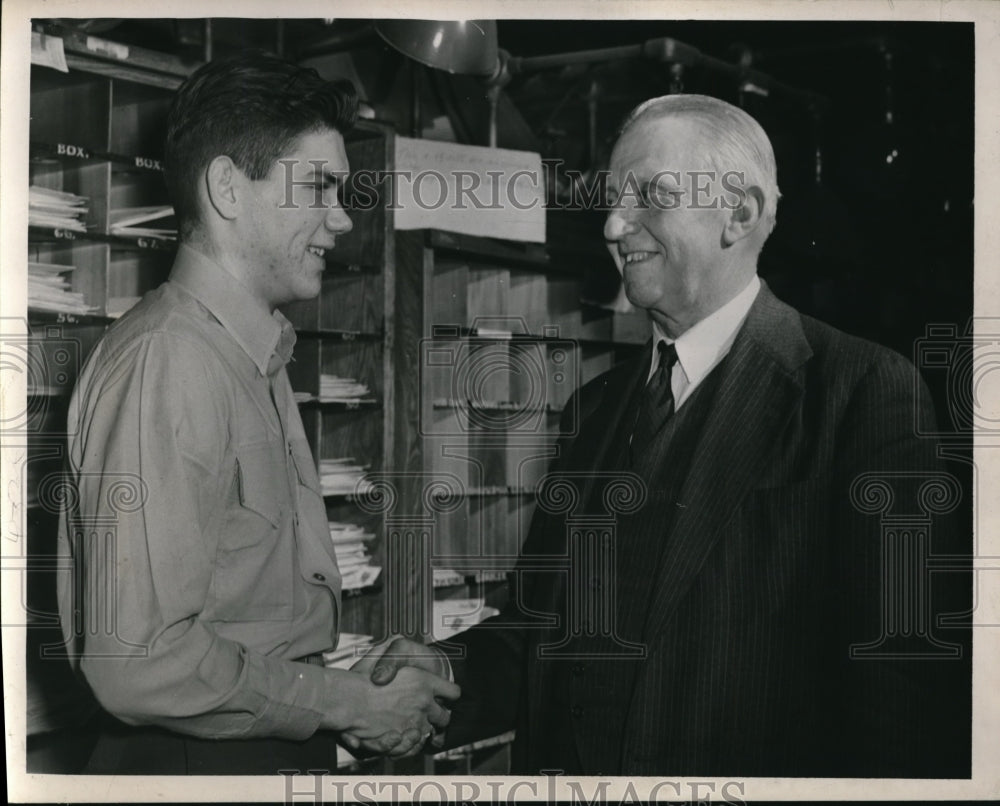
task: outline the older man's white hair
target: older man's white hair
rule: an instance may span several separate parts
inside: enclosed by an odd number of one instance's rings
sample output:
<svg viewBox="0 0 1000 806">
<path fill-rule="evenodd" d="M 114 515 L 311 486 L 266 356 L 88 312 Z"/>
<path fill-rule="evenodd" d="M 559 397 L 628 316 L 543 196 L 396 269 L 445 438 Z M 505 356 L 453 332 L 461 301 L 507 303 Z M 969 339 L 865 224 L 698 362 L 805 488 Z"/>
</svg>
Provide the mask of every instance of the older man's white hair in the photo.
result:
<svg viewBox="0 0 1000 806">
<path fill-rule="evenodd" d="M 762 189 L 765 198 L 762 215 L 767 225 L 765 236 L 773 230 L 780 193 L 778 188 L 776 163 L 772 146 L 767 134 L 755 119 L 739 108 L 714 97 L 696 94 L 674 94 L 651 99 L 639 105 L 628 116 L 620 129 L 620 136 L 642 119 L 673 117 L 681 117 L 693 121 L 706 135 L 705 154 L 712 167 L 721 173 L 729 171 L 742 171 L 745 176 L 744 186 L 756 185 Z"/>
</svg>

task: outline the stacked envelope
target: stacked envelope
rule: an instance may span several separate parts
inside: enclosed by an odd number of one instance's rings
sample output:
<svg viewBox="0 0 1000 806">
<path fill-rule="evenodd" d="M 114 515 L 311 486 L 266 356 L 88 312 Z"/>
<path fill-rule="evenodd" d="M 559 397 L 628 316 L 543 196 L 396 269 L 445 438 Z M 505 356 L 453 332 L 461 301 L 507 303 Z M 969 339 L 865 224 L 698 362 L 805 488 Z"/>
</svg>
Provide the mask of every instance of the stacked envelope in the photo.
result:
<svg viewBox="0 0 1000 806">
<path fill-rule="evenodd" d="M 70 192 L 54 190 L 31 184 L 29 188 L 29 226 L 71 230 L 79 232 L 86 232 L 85 218 L 88 211 L 88 199 Z"/>
<path fill-rule="evenodd" d="M 75 270 L 75 266 L 42 262 L 28 261 L 28 283 L 27 296 L 28 307 L 33 310 L 48 311 L 83 315 L 95 312 L 97 308 L 87 305 L 82 293 L 71 291 L 69 274 Z"/>
<path fill-rule="evenodd" d="M 126 207 L 109 211 L 109 225 L 111 234 L 127 237 L 140 237 L 176 240 L 177 230 L 173 208 L 168 205 L 156 205 L 154 206 Z"/>
<path fill-rule="evenodd" d="M 381 567 L 372 564 L 372 558 L 368 551 L 367 542 L 375 537 L 374 533 L 365 531 L 360 525 L 330 521 L 329 526 L 331 540 L 333 544 L 342 578 L 342 589 L 347 590 L 363 588 L 373 584 L 381 572 Z"/>
<path fill-rule="evenodd" d="M 319 473 L 323 495 L 363 494 L 372 491 L 373 485 L 364 477 L 367 467 L 355 464 L 353 458 L 337 458 L 335 459 L 324 459 L 320 461 Z"/>
<path fill-rule="evenodd" d="M 324 402 L 341 401 L 363 401 L 368 402 L 370 398 L 369 390 L 367 386 L 352 378 L 342 378 L 335 375 L 323 373 L 320 379 L 320 386 L 319 399 Z"/>
</svg>

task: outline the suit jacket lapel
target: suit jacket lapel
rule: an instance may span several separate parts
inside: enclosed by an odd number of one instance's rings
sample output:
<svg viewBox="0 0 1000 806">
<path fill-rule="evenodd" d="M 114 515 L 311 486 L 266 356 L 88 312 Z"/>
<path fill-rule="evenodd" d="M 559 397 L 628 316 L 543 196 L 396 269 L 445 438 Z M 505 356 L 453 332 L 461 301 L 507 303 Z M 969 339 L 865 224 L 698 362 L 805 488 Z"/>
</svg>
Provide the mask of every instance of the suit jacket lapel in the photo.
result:
<svg viewBox="0 0 1000 806">
<path fill-rule="evenodd" d="M 629 410 L 631 401 L 639 386 L 645 383 L 648 373 L 652 343 L 651 339 L 639 355 L 612 370 L 603 389 L 596 392 L 599 397 L 594 406 L 587 400 L 581 400 L 580 418 L 581 424 L 580 432 L 574 443 L 574 453 L 570 464 L 571 470 L 587 472 L 581 491 L 581 504 L 585 507 L 589 505 L 596 473 L 605 467 L 609 452 L 615 449 L 615 439 L 620 437 L 623 418 Z"/>
<path fill-rule="evenodd" d="M 640 355 L 616 365 L 598 386 L 585 387 L 575 396 L 577 432 L 565 445 L 566 455 L 555 460 L 549 472 L 557 475 L 566 474 L 581 479 L 579 505 L 573 514 L 578 516 L 589 509 L 596 475 L 604 468 L 608 452 L 615 449 L 614 438 L 629 407 L 629 403 L 637 383 L 645 381 L 650 359 L 651 340 Z M 529 554 L 561 555 L 568 552 L 566 515 L 548 515 L 539 506 L 534 513 L 528 537 L 522 550 Z M 560 604 L 565 590 L 564 584 L 554 584 L 536 591 L 533 606 L 543 612 L 558 612 L 565 608 Z"/>
<path fill-rule="evenodd" d="M 778 301 L 764 284 L 730 352 L 717 369 L 722 374 L 679 500 L 680 508 L 669 535 L 664 535 L 666 546 L 660 561 L 659 583 L 646 619 L 645 636 L 655 635 L 669 619 L 705 563 L 724 524 L 749 491 L 801 398 L 802 390 L 793 372 L 811 355 L 797 311 Z"/>
</svg>

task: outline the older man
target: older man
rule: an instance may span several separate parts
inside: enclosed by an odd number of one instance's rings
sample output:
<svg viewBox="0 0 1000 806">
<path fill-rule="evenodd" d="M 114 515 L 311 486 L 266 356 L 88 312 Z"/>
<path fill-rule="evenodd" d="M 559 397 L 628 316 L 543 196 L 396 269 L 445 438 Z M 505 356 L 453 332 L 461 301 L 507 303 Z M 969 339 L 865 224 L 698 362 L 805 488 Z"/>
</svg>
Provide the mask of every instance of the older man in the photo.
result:
<svg viewBox="0 0 1000 806">
<path fill-rule="evenodd" d="M 63 625 L 72 659 L 108 715 L 88 771 L 108 773 L 273 773 L 284 769 L 332 769 L 336 763 L 335 736 L 347 730 L 364 749 L 404 755 L 449 716 L 439 702 L 457 696 L 457 686 L 418 670 L 390 692 L 349 671 L 323 668 L 322 653 L 334 647 L 338 636 L 340 580 L 316 472 L 285 369 L 296 335 L 276 306 L 318 295 L 327 252 L 352 225 L 337 197 L 349 169 L 343 137 L 357 114 L 353 88 L 324 81 L 314 72 L 257 51 L 210 62 L 180 87 L 167 120 L 165 165 L 180 229 L 180 247 L 169 279 L 108 330 L 81 374 L 71 406 L 70 480 L 74 490 L 63 518 L 59 548 L 73 566 L 60 580 Z"/>
<path fill-rule="evenodd" d="M 930 677 L 943 669 L 941 660 L 890 658 L 855 650 L 883 635 L 882 541 L 878 519 L 860 513 L 851 500 L 852 483 L 866 472 L 897 482 L 929 478 L 935 468 L 933 446 L 914 434 L 934 416 L 924 387 L 903 357 L 803 316 L 776 298 L 757 275 L 757 258 L 775 222 L 778 193 L 774 155 L 765 132 L 748 114 L 720 100 L 694 94 L 657 98 L 638 107 L 626 121 L 609 163 L 613 201 L 603 230 L 630 300 L 652 319 L 653 340 L 640 358 L 618 365 L 579 390 L 580 429 L 563 438 L 552 472 L 579 486 L 580 513 L 603 511 L 600 478 L 629 473 L 646 487 L 644 506 L 616 518 L 613 630 L 568 632 L 566 577 L 529 571 L 531 557 L 567 555 L 566 516 L 540 506 L 525 543 L 516 594 L 506 612 L 459 636 L 452 671 L 464 690 L 444 739 L 449 745 L 515 727 L 514 768 L 519 771 L 561 770 L 571 774 L 797 776 L 929 776 L 956 773 L 948 743 L 959 736 L 949 714 L 935 709 Z M 405 664 L 444 671 L 444 658 L 399 639 L 361 664 L 381 683 Z M 527 614 L 560 614 L 555 630 L 526 628 Z M 608 580 L 593 579 L 589 596 L 606 596 Z"/>
</svg>

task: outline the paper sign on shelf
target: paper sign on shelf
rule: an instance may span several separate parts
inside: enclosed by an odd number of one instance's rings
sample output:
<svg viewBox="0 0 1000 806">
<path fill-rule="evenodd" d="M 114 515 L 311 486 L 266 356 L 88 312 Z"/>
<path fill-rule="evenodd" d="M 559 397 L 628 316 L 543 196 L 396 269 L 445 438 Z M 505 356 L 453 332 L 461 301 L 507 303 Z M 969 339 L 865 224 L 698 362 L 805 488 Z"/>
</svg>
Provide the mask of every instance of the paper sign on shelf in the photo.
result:
<svg viewBox="0 0 1000 806">
<path fill-rule="evenodd" d="M 394 186 L 395 224 L 396 230 L 437 229 L 464 234 L 539 243 L 545 243 L 545 185 L 540 154 L 530 152 L 492 148 L 401 137 L 396 137 Z"/>
<path fill-rule="evenodd" d="M 48 35 L 32 31 L 31 36 L 31 53 L 30 60 L 32 64 L 52 68 L 68 74 L 69 70 L 66 62 L 62 39 L 56 36 Z"/>
</svg>

